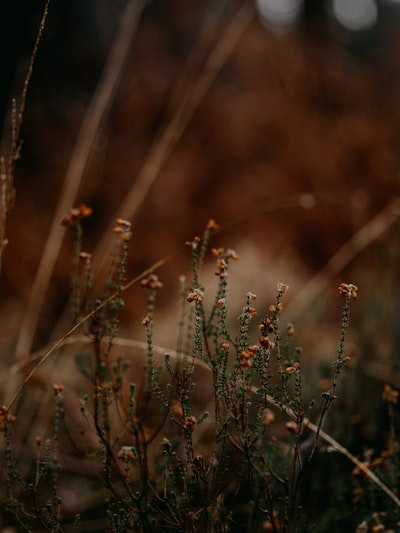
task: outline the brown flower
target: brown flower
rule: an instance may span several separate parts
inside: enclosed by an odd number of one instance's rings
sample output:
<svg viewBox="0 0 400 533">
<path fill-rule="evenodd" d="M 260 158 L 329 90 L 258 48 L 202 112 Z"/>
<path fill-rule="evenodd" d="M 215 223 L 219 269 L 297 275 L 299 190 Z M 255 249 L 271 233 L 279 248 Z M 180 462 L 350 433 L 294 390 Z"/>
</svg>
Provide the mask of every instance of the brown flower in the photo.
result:
<svg viewBox="0 0 400 533">
<path fill-rule="evenodd" d="M 159 289 L 163 287 L 163 282 L 159 281 L 158 276 L 154 274 L 150 274 L 149 276 L 141 281 L 141 286 L 145 288 L 155 289 Z"/>
<path fill-rule="evenodd" d="M 343 296 L 343 297 L 348 298 L 356 299 L 357 297 L 358 287 L 352 284 L 345 283 L 341 283 L 338 288 L 339 293 Z"/>
<path fill-rule="evenodd" d="M 198 301 L 200 302 L 202 301 L 204 296 L 204 292 L 200 289 L 197 288 L 190 292 L 186 298 L 186 299 L 189 303 L 194 301 Z"/>
<path fill-rule="evenodd" d="M 70 209 L 68 213 L 63 219 L 61 223 L 65 226 L 70 228 L 74 227 L 78 223 L 79 223 L 81 219 L 90 217 L 93 212 L 92 208 L 83 203 L 76 207 Z"/>
<path fill-rule="evenodd" d="M 197 419 L 193 416 L 189 416 L 185 418 L 184 423 L 184 429 L 190 432 L 193 432 L 197 424 Z"/>
</svg>

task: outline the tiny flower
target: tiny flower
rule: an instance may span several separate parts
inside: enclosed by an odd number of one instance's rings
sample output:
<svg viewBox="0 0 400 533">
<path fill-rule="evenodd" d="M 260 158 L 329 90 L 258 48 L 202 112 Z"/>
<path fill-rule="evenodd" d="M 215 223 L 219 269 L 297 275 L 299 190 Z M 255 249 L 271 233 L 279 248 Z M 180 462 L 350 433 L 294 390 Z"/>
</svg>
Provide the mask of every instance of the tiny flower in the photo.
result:
<svg viewBox="0 0 400 533">
<path fill-rule="evenodd" d="M 184 429 L 190 432 L 193 432 L 197 424 L 197 419 L 193 416 L 189 416 L 185 418 L 184 423 Z"/>
<path fill-rule="evenodd" d="M 256 300 L 257 296 L 257 295 L 251 292 L 248 292 L 247 294 L 247 298 L 250 300 Z"/>
<path fill-rule="evenodd" d="M 117 218 L 116 221 L 117 225 L 123 228 L 131 228 L 131 222 L 121 218 Z"/>
<path fill-rule="evenodd" d="M 239 260 L 239 257 L 237 253 L 232 249 L 227 249 L 226 255 L 227 257 L 228 258 L 236 261 Z"/>
<path fill-rule="evenodd" d="M 118 459 L 127 462 L 128 460 L 132 460 L 136 459 L 136 454 L 134 448 L 133 448 L 129 446 L 122 446 L 120 450 L 118 451 L 117 456 Z"/>
<path fill-rule="evenodd" d="M 215 257 L 219 257 L 223 255 L 224 253 L 224 248 L 222 247 L 218 247 L 220 248 L 212 248 L 211 250 L 211 254 Z"/>
<path fill-rule="evenodd" d="M 259 344 L 264 347 L 266 348 L 270 348 L 272 343 L 268 336 L 263 336 L 259 338 Z"/>
<path fill-rule="evenodd" d="M 241 366 L 245 368 L 250 368 L 254 365 L 253 364 L 254 351 L 248 350 L 250 351 L 243 351 L 239 353 L 239 357 L 241 358 Z"/>
<path fill-rule="evenodd" d="M 150 274 L 149 276 L 141 281 L 141 286 L 145 288 L 155 289 L 159 289 L 163 287 L 163 282 L 159 281 L 158 276 L 154 274 Z"/>
<path fill-rule="evenodd" d="M 85 204 L 81 204 L 77 207 L 71 208 L 68 213 L 63 219 L 61 223 L 65 226 L 70 228 L 74 227 L 78 223 L 79 223 L 82 218 L 86 218 L 91 216 L 93 212 L 92 208 L 91 208 Z"/>
<path fill-rule="evenodd" d="M 0 409 L 0 431 L 4 431 L 5 427 L 7 423 L 15 423 L 16 419 L 17 418 L 13 415 L 9 414 L 9 410 L 7 406 L 3 405 Z"/>
<path fill-rule="evenodd" d="M 399 391 L 392 389 L 391 385 L 385 384 L 383 390 L 382 397 L 384 401 L 389 402 L 387 403 L 397 404 L 399 400 Z"/>
<path fill-rule="evenodd" d="M 246 359 L 242 359 L 241 364 L 242 367 L 247 368 L 251 368 L 253 365 L 252 359 L 250 358 Z"/>
<path fill-rule="evenodd" d="M 148 315 L 147 315 L 143 318 L 142 322 L 142 324 L 145 328 L 146 327 L 151 323 L 151 317 Z"/>
<path fill-rule="evenodd" d="M 278 283 L 277 286 L 277 290 L 278 294 L 282 294 L 282 295 L 286 293 L 289 288 L 289 286 L 287 284 L 283 283 Z"/>
<path fill-rule="evenodd" d="M 197 288 L 195 289 L 187 295 L 186 299 L 189 303 L 194 301 L 198 301 L 200 302 L 202 301 L 204 296 L 204 292 L 200 289 Z"/>
<path fill-rule="evenodd" d="M 215 275 L 219 276 L 223 279 L 227 276 L 227 272 L 228 264 L 225 258 L 219 257 L 217 264 L 217 269 L 218 269 L 215 273 Z"/>
<path fill-rule="evenodd" d="M 225 259 L 221 258 L 220 258 L 217 265 L 219 271 L 220 270 L 225 270 L 227 267 L 227 263 Z"/>
<path fill-rule="evenodd" d="M 221 298 L 217 300 L 217 307 L 223 307 L 225 304 L 225 298 Z"/>
<path fill-rule="evenodd" d="M 327 403 L 328 402 L 331 402 L 337 399 L 337 397 L 330 388 L 329 390 L 322 393 L 321 392 L 321 397 L 325 399 Z"/>
<path fill-rule="evenodd" d="M 221 348 L 226 351 L 227 351 L 231 348 L 230 347 L 229 343 L 225 342 L 224 341 L 221 345 Z"/>
<path fill-rule="evenodd" d="M 267 408 L 266 408 L 263 413 L 264 423 L 269 424 L 271 424 L 275 419 L 275 415 L 271 409 Z"/>
<path fill-rule="evenodd" d="M 61 394 L 64 389 L 64 386 L 60 384 L 57 384 L 53 383 L 51 387 L 53 392 L 56 396 Z"/>
<path fill-rule="evenodd" d="M 217 231 L 219 230 L 219 226 L 214 219 L 210 219 L 207 224 L 206 229 L 209 230 L 213 231 Z"/>
<path fill-rule="evenodd" d="M 79 258 L 83 260 L 87 263 L 89 263 L 91 259 L 92 255 L 90 253 L 84 252 L 80 252 L 79 254 Z"/>
<path fill-rule="evenodd" d="M 171 413 L 176 417 L 180 419 L 184 418 L 183 417 L 183 410 L 181 402 L 177 400 L 176 400 L 172 403 L 171 408 Z"/>
<path fill-rule="evenodd" d="M 295 330 L 293 324 L 289 323 L 287 326 L 287 335 L 290 336 L 296 335 L 295 334 Z"/>
<path fill-rule="evenodd" d="M 132 236 L 131 227 L 131 223 L 125 219 L 119 218 L 116 221 L 117 226 L 113 229 L 113 232 L 118 235 L 120 235 L 122 241 L 126 241 L 130 240 Z"/>
<path fill-rule="evenodd" d="M 297 434 L 298 432 L 298 426 L 295 421 L 290 420 L 292 421 L 288 421 L 285 426 L 288 431 L 293 434 Z"/>
<path fill-rule="evenodd" d="M 86 218 L 90 217 L 93 213 L 93 209 L 86 204 L 84 203 L 79 205 L 79 210 L 81 218 Z"/>
<path fill-rule="evenodd" d="M 342 283 L 341 283 L 338 288 L 339 293 L 343 296 L 343 297 L 348 298 L 356 299 L 357 297 L 358 287 L 352 284 Z"/>
<path fill-rule="evenodd" d="M 196 236 L 197 237 L 194 237 L 193 241 L 186 241 L 184 245 L 192 249 L 192 251 L 193 251 L 197 250 L 198 246 L 198 245 L 201 241 L 200 237 Z"/>
<path fill-rule="evenodd" d="M 248 349 L 249 353 L 250 353 L 254 355 L 259 349 L 259 346 L 257 345 L 252 345 L 251 347 L 250 345 Z"/>
</svg>

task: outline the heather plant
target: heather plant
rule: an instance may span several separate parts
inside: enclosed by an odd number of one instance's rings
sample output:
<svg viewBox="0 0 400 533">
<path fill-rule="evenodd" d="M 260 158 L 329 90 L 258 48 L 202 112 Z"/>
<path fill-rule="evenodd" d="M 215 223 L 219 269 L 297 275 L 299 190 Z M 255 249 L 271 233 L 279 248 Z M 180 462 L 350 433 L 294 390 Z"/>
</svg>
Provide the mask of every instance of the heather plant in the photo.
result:
<svg viewBox="0 0 400 533">
<path fill-rule="evenodd" d="M 365 449 L 358 457 L 331 436 L 330 414 L 347 429 L 353 422 L 338 407 L 346 403 L 346 388 L 341 388 L 349 363 L 345 340 L 353 301 L 357 299 L 358 288 L 350 283 L 341 283 L 338 290 L 343 302 L 337 350 L 329 364 L 323 390 L 311 397 L 312 382 L 305 369 L 303 350 L 296 343 L 295 324 L 284 322 L 287 284 L 279 281 L 269 306 L 251 290 L 244 294 L 240 312 L 231 301 L 231 269 L 239 257 L 233 249 L 211 246 L 210 242 L 220 230 L 215 220 L 210 220 L 202 236 L 185 243 L 191 255 L 192 276 L 180 278 L 179 312 L 169 323 L 177 325 L 176 347 L 161 348 L 154 340 L 157 329 L 157 296 L 164 287 L 156 272 L 169 258 L 162 259 L 132 280 L 126 277 L 132 224 L 121 217 L 115 222 L 113 247 L 102 291 L 95 287 L 91 253 L 85 251 L 83 228 L 93 209 L 81 203 L 65 215 L 61 224 L 72 233 L 71 298 L 72 328 L 49 348 L 31 355 L 26 365 L 19 361 L 23 381 L 0 411 L 2 473 L 4 481 L 1 505 L 2 523 L 20 531 L 205 532 L 262 531 L 283 532 L 351 530 L 355 531 L 392 532 L 400 526 L 398 390 L 387 384 L 382 387 L 384 429 L 381 450 Z M 193 98 L 184 100 L 174 124 L 166 128 L 156 151 L 156 161 L 162 163 L 172 138 L 178 139 L 226 56 L 229 47 L 252 18 L 252 8 L 244 4 L 237 19 L 207 61 L 204 76 Z M 6 222 L 14 200 L 13 171 L 21 149 L 20 135 L 28 86 L 48 7 L 47 2 L 19 106 L 13 102 L 11 156 L 0 160 L 1 179 L 0 258 L 6 244 Z M 360 249 L 392 224 L 399 213 L 396 201 L 351 238 L 302 292 L 320 291 Z M 119 337 L 120 321 L 124 319 L 125 293 L 139 282 L 148 296 L 142 322 L 144 342 Z M 98 109 L 83 136 L 87 156 L 102 114 Z M 140 198 L 155 176 L 156 165 L 144 166 Z M 43 259 L 51 272 L 55 236 L 63 228 L 53 225 L 53 241 Z M 205 278 L 203 266 L 211 260 L 215 261 L 215 287 Z M 107 103 L 115 86 L 105 83 L 99 100 Z M 36 283 L 42 293 L 33 291 L 32 302 L 43 299 L 43 278 Z M 70 195 L 64 194 L 62 205 L 68 204 Z M 338 457 L 347 463 L 337 469 Z M 115 73 L 117 61 L 109 61 Z M 304 300 L 294 311 L 300 314 Z M 80 165 L 86 155 L 79 154 Z"/>
<path fill-rule="evenodd" d="M 232 249 L 210 248 L 216 264 L 217 286 L 213 295 L 203 283 L 201 268 L 207 255 L 209 239 L 219 228 L 213 220 L 209 222 L 203 236 L 186 243 L 192 254 L 192 281 L 181 278 L 180 315 L 178 319 L 177 350 L 157 356 L 153 336 L 157 292 L 164 286 L 154 272 L 145 272 L 139 281 L 149 297 L 143 323 L 145 339 L 144 367 L 129 368 L 135 361 L 114 356 L 126 282 L 126 261 L 131 232 L 129 222 L 117 219 L 115 248 L 102 298 L 92 299 L 90 255 L 82 250 L 82 221 L 92 210 L 83 204 L 69 212 L 62 223 L 74 232 L 74 245 L 71 301 L 75 324 L 71 331 L 80 328 L 88 340 L 89 351 L 76 353 L 76 372 L 83 375 L 86 388 L 79 401 L 79 415 L 94 437 L 99 479 L 95 482 L 104 487 L 103 509 L 97 508 L 96 527 L 114 531 L 233 531 L 237 530 L 287 532 L 307 530 L 307 510 L 300 496 L 304 474 L 310 467 L 322 436 L 329 439 L 323 430 L 324 419 L 336 398 L 339 380 L 348 359 L 345 354 L 345 333 L 349 323 L 351 302 L 357 298 L 357 287 L 343 282 L 338 289 L 344 301 L 337 354 L 332 363 L 331 384 L 322 394 L 320 401 L 306 403 L 303 393 L 302 350 L 293 343 L 295 333 L 293 324 L 281 324 L 287 284 L 278 282 L 274 302 L 261 312 L 255 308 L 256 294 L 248 292 L 234 332 L 229 321 L 229 269 L 238 256 Z M 13 454 L 13 431 L 18 421 L 5 406 L 2 413 L 5 447 L 5 465 L 7 492 L 7 510 L 15 515 L 18 524 L 27 531 L 42 528 L 52 531 L 77 530 L 85 524 L 90 509 L 81 517 L 77 512 L 72 522 L 63 515 L 63 500 L 60 493 L 64 477 L 60 435 L 62 427 L 72 415 L 63 397 L 67 390 L 61 380 L 52 384 L 53 428 L 50 437 L 35 436 L 37 455 L 24 478 Z M 35 371 L 55 351 L 49 350 L 22 385 L 27 386 Z M 393 494 L 376 476 L 378 490 Z M 397 398 L 395 391 L 385 391 L 392 405 Z M 208 385 L 201 381 L 200 369 L 207 374 Z M 369 465 L 358 462 L 364 472 L 370 472 Z M 390 441 L 395 431 L 392 412 Z M 22 392 L 23 386 L 11 402 L 10 408 Z"/>
</svg>

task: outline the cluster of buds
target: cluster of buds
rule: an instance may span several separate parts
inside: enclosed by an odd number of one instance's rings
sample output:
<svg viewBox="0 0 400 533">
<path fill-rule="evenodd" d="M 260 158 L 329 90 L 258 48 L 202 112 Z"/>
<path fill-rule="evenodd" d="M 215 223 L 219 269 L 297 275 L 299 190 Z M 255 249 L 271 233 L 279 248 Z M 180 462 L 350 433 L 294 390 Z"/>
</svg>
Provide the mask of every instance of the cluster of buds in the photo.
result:
<svg viewBox="0 0 400 533">
<path fill-rule="evenodd" d="M 87 218 L 91 216 L 93 212 L 92 208 L 83 203 L 76 207 L 70 209 L 68 213 L 63 219 L 61 223 L 65 226 L 71 228 L 76 226 L 83 218 Z"/>
<path fill-rule="evenodd" d="M 191 251 L 194 251 L 198 249 L 198 246 L 201 241 L 201 239 L 199 236 L 195 236 L 193 240 L 191 241 L 187 241 L 185 242 L 185 246 L 187 246 L 193 250 Z"/>
<path fill-rule="evenodd" d="M 368 469 L 371 467 L 372 459 L 372 458 L 374 451 L 374 450 L 370 448 L 364 451 L 364 459 L 359 465 L 355 466 L 352 472 L 353 476 L 365 476 L 366 474 L 365 470 L 361 465 L 362 465 Z"/>
<path fill-rule="evenodd" d="M 342 283 L 341 283 L 338 288 L 339 293 L 344 297 L 350 299 L 350 298 L 355 300 L 357 297 L 358 287 L 352 284 Z"/>
<path fill-rule="evenodd" d="M 300 366 L 298 362 L 296 362 L 292 365 L 289 365 L 285 367 L 284 372 L 286 374 L 293 374 L 297 372 L 300 368 Z"/>
<path fill-rule="evenodd" d="M 249 347 L 247 351 L 241 351 L 239 355 L 241 359 L 241 366 L 245 368 L 251 368 L 253 364 L 253 359 L 259 349 L 259 346 L 255 345 Z"/>
<path fill-rule="evenodd" d="M 0 409 L 0 431 L 4 431 L 5 427 L 6 427 L 7 423 L 13 423 L 17 420 L 15 416 L 10 414 L 9 412 L 9 408 L 7 406 L 3 405 Z"/>
<path fill-rule="evenodd" d="M 259 345 L 263 347 L 264 349 L 269 350 L 273 349 L 275 347 L 275 343 L 269 338 L 268 333 L 272 333 L 272 331 L 266 330 L 265 324 L 264 322 L 266 321 L 262 321 L 258 326 L 259 331 L 260 330 L 261 334 L 258 340 Z"/>
<path fill-rule="evenodd" d="M 257 311 L 256 308 L 249 306 L 245 306 L 243 309 L 243 313 L 248 316 L 252 318 L 257 315 Z"/>
<path fill-rule="evenodd" d="M 197 424 L 197 421 L 196 417 L 192 416 L 186 416 L 183 422 L 183 426 L 185 430 L 191 433 L 193 432 Z"/>
<path fill-rule="evenodd" d="M 226 250 L 222 247 L 218 247 L 220 248 L 215 248 L 211 249 L 211 254 L 217 258 L 217 270 L 214 274 L 224 280 L 227 276 L 227 272 L 229 260 L 238 260 L 239 258 L 235 251 L 231 249 Z"/>
<path fill-rule="evenodd" d="M 83 261 L 86 266 L 89 267 L 91 262 L 92 255 L 90 253 L 84 252 L 80 252 L 79 254 L 79 258 Z"/>
<path fill-rule="evenodd" d="M 131 227 L 131 223 L 125 219 L 119 218 L 116 221 L 116 227 L 112 230 L 115 234 L 119 235 L 122 241 L 126 241 L 130 240 L 132 236 Z"/>
<path fill-rule="evenodd" d="M 258 341 L 260 345 L 261 346 L 265 349 L 272 349 L 276 346 L 275 345 L 274 341 L 271 340 L 268 335 L 263 335 L 259 337 Z"/>
<path fill-rule="evenodd" d="M 277 285 L 277 293 L 281 295 L 285 294 L 289 288 L 289 286 L 287 284 L 279 282 Z"/>
<path fill-rule="evenodd" d="M 389 403 L 393 404 L 397 404 L 399 400 L 399 391 L 393 389 L 390 385 L 386 384 L 387 385 L 384 385 L 382 396 L 383 400 Z"/>
<path fill-rule="evenodd" d="M 53 383 L 51 387 L 53 392 L 54 396 L 61 396 L 62 393 L 64 389 L 64 386 L 60 384 L 57 384 Z"/>
<path fill-rule="evenodd" d="M 282 302 L 279 302 L 277 305 L 271 304 L 268 309 L 269 309 L 269 312 L 273 314 L 277 314 L 281 312 L 283 308 L 283 306 Z"/>
<path fill-rule="evenodd" d="M 93 400 L 97 401 L 104 400 L 102 401 L 107 400 L 110 396 L 112 389 L 113 391 L 113 387 L 112 383 L 108 382 L 104 382 L 99 385 L 94 386 Z"/>
<path fill-rule="evenodd" d="M 263 336 L 267 336 L 269 333 L 273 333 L 274 331 L 273 323 L 271 318 L 267 316 L 263 319 L 261 321 L 258 326 L 259 331 L 261 332 Z"/>
<path fill-rule="evenodd" d="M 142 287 L 151 289 L 155 290 L 159 289 L 163 287 L 163 283 L 159 280 L 157 275 L 154 274 L 150 274 L 149 276 L 141 281 L 141 285 Z"/>
<path fill-rule="evenodd" d="M 202 302 L 200 301 L 202 301 L 204 297 L 204 293 L 201 289 L 197 288 L 196 288 L 188 294 L 186 298 L 186 300 L 190 303 L 194 301 Z"/>
<path fill-rule="evenodd" d="M 242 312 L 244 316 L 248 319 L 252 318 L 257 315 L 257 309 L 249 305 L 250 301 L 254 301 L 257 297 L 256 294 L 252 293 L 253 292 L 248 292 L 247 295 L 247 305 L 243 307 Z"/>
<path fill-rule="evenodd" d="M 293 324 L 292 323 L 288 323 L 290 324 L 287 324 L 287 328 L 286 331 L 288 336 L 294 336 L 295 334 L 295 329 Z"/>
<path fill-rule="evenodd" d="M 215 232 L 219 230 L 219 226 L 214 219 L 210 219 L 207 224 L 206 228 L 207 230 Z"/>
<path fill-rule="evenodd" d="M 147 314 L 143 319 L 142 321 L 142 325 L 145 327 L 148 327 L 152 320 L 151 316 Z"/>
</svg>

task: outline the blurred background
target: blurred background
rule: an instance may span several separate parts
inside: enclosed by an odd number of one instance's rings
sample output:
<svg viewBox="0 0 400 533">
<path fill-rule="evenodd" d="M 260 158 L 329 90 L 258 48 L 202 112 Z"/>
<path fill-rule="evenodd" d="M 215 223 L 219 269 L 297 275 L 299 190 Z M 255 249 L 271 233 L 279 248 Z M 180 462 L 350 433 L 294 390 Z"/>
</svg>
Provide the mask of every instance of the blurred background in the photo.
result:
<svg viewBox="0 0 400 533">
<path fill-rule="evenodd" d="M 14 356 L 35 278 L 52 227 L 59 222 L 57 206 L 82 138 L 80 131 L 100 90 L 107 64 L 115 83 L 84 164 L 73 205 L 84 202 L 93 207 L 94 215 L 85 222 L 85 250 L 94 253 L 94 267 L 101 282 L 103 261 L 111 242 L 114 216 L 131 219 L 134 226 L 128 277 L 134 277 L 154 262 L 179 250 L 158 272 L 165 285 L 159 299 L 159 334 L 162 345 L 172 342 L 176 323 L 166 319 L 176 307 L 179 275 L 188 271 L 189 257 L 182 243 L 201 233 L 210 217 L 222 226 L 211 245 L 235 248 L 241 260 L 232 266 L 232 315 L 234 323 L 249 289 L 258 295 L 259 311 L 274 300 L 276 282 L 289 284 L 286 319 L 294 322 L 314 384 L 324 376 L 335 353 L 340 323 L 339 281 L 351 282 L 359 286 L 359 299 L 354 305 L 348 348 L 351 359 L 347 388 L 350 393 L 339 410 L 358 415 L 354 450 L 361 441 L 374 444 L 379 433 L 380 397 L 383 382 L 400 387 L 400 337 L 398 323 L 400 300 L 398 224 L 400 188 L 400 2 L 385 0 L 239 0 L 169 0 L 137 1 L 52 0 L 33 73 L 22 132 L 23 148 L 15 173 L 16 203 L 7 225 L 9 243 L 2 262 L 1 307 L 3 364 Z M 2 47 L 1 119 L 3 130 L 2 153 L 7 153 L 10 136 L 10 97 L 19 98 L 44 3 L 19 0 L 1 8 L 7 44 Z M 39 347 L 67 330 L 71 320 L 65 315 L 73 240 L 68 233 L 61 247 L 40 307 L 31 350 Z M 146 308 L 140 289 L 128 291 L 120 332 L 130 337 L 143 336 L 140 324 Z M 128 15 L 134 21 L 125 36 L 126 56 L 120 69 L 108 59 Z M 376 400 L 366 404 L 360 401 L 366 391 Z M 208 285 L 215 286 L 211 264 Z M 351 439 L 349 430 L 343 427 L 343 438 Z"/>
</svg>

